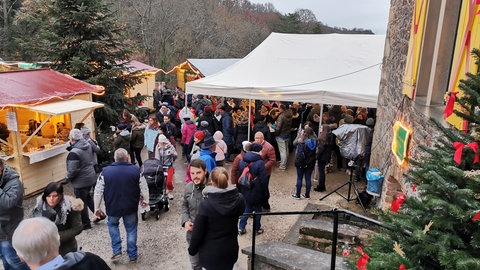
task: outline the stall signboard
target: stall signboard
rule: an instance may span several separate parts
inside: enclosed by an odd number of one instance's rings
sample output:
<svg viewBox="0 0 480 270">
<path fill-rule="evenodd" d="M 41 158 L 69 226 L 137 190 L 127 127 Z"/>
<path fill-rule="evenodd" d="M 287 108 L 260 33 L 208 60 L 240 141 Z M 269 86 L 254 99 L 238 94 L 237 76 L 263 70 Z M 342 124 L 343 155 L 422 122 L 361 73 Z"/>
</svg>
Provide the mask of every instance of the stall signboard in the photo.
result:
<svg viewBox="0 0 480 270">
<path fill-rule="evenodd" d="M 408 146 L 410 138 L 411 130 L 402 124 L 401 122 L 397 121 L 395 124 L 393 129 L 394 133 L 392 144 L 392 152 L 394 155 L 396 159 L 398 164 L 401 165 L 405 162 L 407 155 Z"/>
</svg>

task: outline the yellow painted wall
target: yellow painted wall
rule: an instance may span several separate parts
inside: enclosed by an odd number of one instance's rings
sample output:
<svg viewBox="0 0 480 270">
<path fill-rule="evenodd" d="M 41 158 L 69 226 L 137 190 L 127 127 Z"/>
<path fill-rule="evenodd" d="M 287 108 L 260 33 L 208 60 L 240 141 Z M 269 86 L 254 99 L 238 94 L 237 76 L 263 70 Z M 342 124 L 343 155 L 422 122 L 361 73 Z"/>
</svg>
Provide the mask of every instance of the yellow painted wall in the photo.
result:
<svg viewBox="0 0 480 270">
<path fill-rule="evenodd" d="M 472 49 L 480 47 L 480 15 L 476 15 L 480 10 L 480 5 L 476 5 L 476 1 L 463 1 L 462 4 L 458 30 L 455 44 L 455 48 L 450 77 L 449 88 L 449 92 L 459 91 L 458 98 L 463 93 L 459 90 L 458 86 L 461 79 L 466 79 L 466 72 L 477 73 L 475 61 L 471 54 Z M 453 114 L 445 120 L 459 129 L 464 131 L 467 127 L 468 123 L 454 114 Z M 461 110 L 461 107 L 457 102 L 454 109 Z"/>
<path fill-rule="evenodd" d="M 139 93 L 148 97 L 146 101 L 142 102 L 144 106 L 148 106 L 149 108 L 153 108 L 153 90 L 155 86 L 155 73 L 151 72 L 150 72 L 143 75 L 147 75 L 146 76 L 142 81 L 141 83 L 134 86 L 129 92 L 128 97 L 134 97 Z"/>
<path fill-rule="evenodd" d="M 415 4 L 410 35 L 409 46 L 407 58 L 406 67 L 404 75 L 404 83 L 403 94 L 408 96 L 409 98 L 413 99 L 415 92 L 415 88 L 417 79 L 420 56 L 421 51 L 424 32 L 427 4 L 428 6 L 428 0 L 417 0 Z"/>
</svg>

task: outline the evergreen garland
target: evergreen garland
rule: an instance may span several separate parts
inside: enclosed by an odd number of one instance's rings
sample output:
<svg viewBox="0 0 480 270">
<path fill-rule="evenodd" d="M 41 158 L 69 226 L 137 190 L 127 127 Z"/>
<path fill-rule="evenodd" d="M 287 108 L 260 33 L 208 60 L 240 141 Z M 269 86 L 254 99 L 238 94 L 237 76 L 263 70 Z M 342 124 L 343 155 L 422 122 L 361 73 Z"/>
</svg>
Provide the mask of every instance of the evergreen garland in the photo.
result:
<svg viewBox="0 0 480 270">
<path fill-rule="evenodd" d="M 406 200 L 401 206 L 399 211 L 395 213 L 390 210 L 378 212 L 381 222 L 394 230 L 384 229 L 377 235 L 373 236 L 371 244 L 363 249 L 370 258 L 366 267 L 370 269 L 480 269 L 480 220 L 477 220 L 480 209 L 480 162 L 475 159 L 479 156 L 475 147 L 480 142 L 479 137 L 476 133 L 480 119 L 479 111 L 480 101 L 480 74 L 467 73 L 467 80 L 461 80 L 459 87 L 463 93 L 457 97 L 457 101 L 463 109 L 454 111 L 455 114 L 469 121 L 469 130 L 466 134 L 450 130 L 432 119 L 445 136 L 437 141 L 433 147 L 419 146 L 427 155 L 417 160 L 409 160 L 410 168 L 405 176 L 406 182 L 417 187 L 415 191 L 408 193 Z M 458 147 L 462 146 L 460 163 L 454 162 L 454 156 L 457 149 L 453 146 L 456 141 Z M 480 50 L 474 49 L 473 54 L 477 60 L 477 66 L 480 54 Z"/>
</svg>

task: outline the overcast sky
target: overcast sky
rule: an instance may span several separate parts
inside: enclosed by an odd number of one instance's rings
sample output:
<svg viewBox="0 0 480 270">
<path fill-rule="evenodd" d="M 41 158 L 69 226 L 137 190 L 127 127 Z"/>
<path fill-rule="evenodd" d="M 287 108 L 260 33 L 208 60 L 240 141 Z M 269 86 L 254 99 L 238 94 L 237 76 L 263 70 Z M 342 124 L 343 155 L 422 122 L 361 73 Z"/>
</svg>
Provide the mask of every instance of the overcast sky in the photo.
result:
<svg viewBox="0 0 480 270">
<path fill-rule="evenodd" d="M 316 15 L 317 20 L 332 27 L 358 28 L 369 29 L 378 34 L 385 34 L 387 28 L 390 0 L 249 0 L 253 3 L 272 3 L 277 10 L 283 14 L 292 13 L 301 8 L 311 10 Z"/>
</svg>

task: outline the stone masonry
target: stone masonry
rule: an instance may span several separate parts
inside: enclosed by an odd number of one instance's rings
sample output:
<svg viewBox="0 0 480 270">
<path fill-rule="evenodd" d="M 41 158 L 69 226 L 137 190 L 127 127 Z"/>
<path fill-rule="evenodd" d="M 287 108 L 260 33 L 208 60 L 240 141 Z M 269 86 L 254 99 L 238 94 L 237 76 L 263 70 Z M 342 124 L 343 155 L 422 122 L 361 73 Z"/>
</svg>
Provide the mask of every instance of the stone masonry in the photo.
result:
<svg viewBox="0 0 480 270">
<path fill-rule="evenodd" d="M 414 0 L 391 0 L 390 15 L 386 38 L 385 50 L 377 109 L 377 118 L 372 148 L 371 167 L 380 169 L 385 176 L 380 204 L 383 209 L 388 208 L 395 194 L 402 191 L 406 194 L 412 191 L 410 184 L 405 182 L 403 175 L 408 168 L 408 164 L 400 166 L 396 161 L 391 151 L 391 145 L 393 137 L 393 126 L 396 121 L 400 121 L 409 127 L 413 131 L 408 150 L 409 157 L 414 158 L 419 157 L 418 147 L 419 143 L 430 147 L 440 134 L 429 120 L 432 115 L 437 119 L 442 117 L 435 117 L 442 114 L 443 108 L 422 107 L 402 94 L 403 86 L 403 79 L 406 62 L 414 4 Z"/>
</svg>

